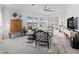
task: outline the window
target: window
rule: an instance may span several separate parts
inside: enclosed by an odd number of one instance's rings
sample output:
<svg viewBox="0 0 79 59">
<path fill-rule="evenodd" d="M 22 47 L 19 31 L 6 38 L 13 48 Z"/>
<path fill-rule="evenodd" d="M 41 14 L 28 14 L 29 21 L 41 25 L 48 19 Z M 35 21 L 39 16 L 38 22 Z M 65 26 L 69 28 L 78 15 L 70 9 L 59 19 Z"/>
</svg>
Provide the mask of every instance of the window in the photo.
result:
<svg viewBox="0 0 79 59">
<path fill-rule="evenodd" d="M 43 26 L 41 27 L 45 29 L 47 27 L 48 21 L 45 19 L 40 18 L 36 17 L 27 17 L 27 25 L 30 25 L 35 28 L 39 28 L 41 24 Z"/>
<path fill-rule="evenodd" d="M 40 19 L 40 25 L 42 25 L 42 28 L 45 30 L 47 27 L 48 21 L 45 19 Z"/>
<path fill-rule="evenodd" d="M 33 28 L 39 27 L 37 26 L 38 24 L 38 18 L 36 17 L 27 17 L 27 25 L 31 25 Z"/>
<path fill-rule="evenodd" d="M 59 25 L 59 22 L 58 17 L 53 17 L 52 20 L 53 27 L 56 29 L 58 29 Z"/>
</svg>

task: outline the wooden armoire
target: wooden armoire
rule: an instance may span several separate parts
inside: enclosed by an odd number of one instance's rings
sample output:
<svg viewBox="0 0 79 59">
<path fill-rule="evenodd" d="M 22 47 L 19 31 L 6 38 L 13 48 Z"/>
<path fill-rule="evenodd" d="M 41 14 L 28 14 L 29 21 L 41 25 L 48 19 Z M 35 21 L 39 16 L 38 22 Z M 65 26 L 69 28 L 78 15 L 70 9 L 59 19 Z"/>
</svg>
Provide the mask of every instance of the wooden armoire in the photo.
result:
<svg viewBox="0 0 79 59">
<path fill-rule="evenodd" d="M 10 37 L 12 33 L 15 33 L 22 32 L 22 20 L 18 19 L 11 19 L 10 24 L 10 31 L 9 35 Z"/>
</svg>

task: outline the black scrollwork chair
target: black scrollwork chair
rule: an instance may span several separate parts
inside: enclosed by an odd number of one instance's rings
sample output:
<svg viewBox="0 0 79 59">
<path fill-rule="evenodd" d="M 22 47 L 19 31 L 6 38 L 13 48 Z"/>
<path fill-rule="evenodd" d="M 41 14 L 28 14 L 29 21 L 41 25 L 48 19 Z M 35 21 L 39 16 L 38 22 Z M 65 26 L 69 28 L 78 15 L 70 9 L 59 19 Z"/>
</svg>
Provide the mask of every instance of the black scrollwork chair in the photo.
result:
<svg viewBox="0 0 79 59">
<path fill-rule="evenodd" d="M 35 46 L 37 46 L 37 42 L 43 43 L 47 43 L 48 48 L 49 50 L 49 44 L 48 33 L 44 32 L 44 31 L 39 30 L 35 32 Z"/>
</svg>

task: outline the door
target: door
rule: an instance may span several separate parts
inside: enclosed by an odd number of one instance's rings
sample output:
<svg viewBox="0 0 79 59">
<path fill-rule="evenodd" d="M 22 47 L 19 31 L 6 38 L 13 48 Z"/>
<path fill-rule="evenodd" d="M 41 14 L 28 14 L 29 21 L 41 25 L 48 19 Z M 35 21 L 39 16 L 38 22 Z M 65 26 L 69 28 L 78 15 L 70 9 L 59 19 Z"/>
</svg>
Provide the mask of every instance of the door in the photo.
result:
<svg viewBox="0 0 79 59">
<path fill-rule="evenodd" d="M 10 28 L 11 33 L 17 32 L 21 32 L 22 30 L 22 21 L 20 20 L 11 20 L 11 28 L 10 26 L 11 30 Z"/>
</svg>

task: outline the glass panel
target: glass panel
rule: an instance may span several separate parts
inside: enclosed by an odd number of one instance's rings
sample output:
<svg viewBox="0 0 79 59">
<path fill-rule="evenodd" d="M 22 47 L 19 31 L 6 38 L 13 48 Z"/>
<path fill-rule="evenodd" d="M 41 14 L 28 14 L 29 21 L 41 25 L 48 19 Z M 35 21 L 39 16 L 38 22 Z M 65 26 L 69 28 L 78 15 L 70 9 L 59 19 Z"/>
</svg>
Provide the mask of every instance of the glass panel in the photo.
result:
<svg viewBox="0 0 79 59">
<path fill-rule="evenodd" d="M 37 19 L 33 19 L 33 22 L 38 22 L 38 20 Z"/>
<path fill-rule="evenodd" d="M 58 17 L 53 17 L 52 20 L 53 27 L 56 29 L 58 29 L 59 25 L 59 22 Z"/>
<path fill-rule="evenodd" d="M 2 13 L 0 8 L 0 40 L 2 37 Z"/>
<path fill-rule="evenodd" d="M 32 19 L 27 19 L 27 22 L 32 22 Z"/>
<path fill-rule="evenodd" d="M 39 27 L 37 26 L 38 24 L 38 18 L 36 17 L 27 17 L 27 25 L 29 25 L 33 27 L 34 28 Z"/>
<path fill-rule="evenodd" d="M 48 21 L 47 23 L 47 19 L 40 19 L 40 25 L 42 25 L 42 29 L 45 31 L 47 27 Z"/>
<path fill-rule="evenodd" d="M 40 22 L 47 22 L 47 20 L 45 19 L 40 19 Z"/>
</svg>

